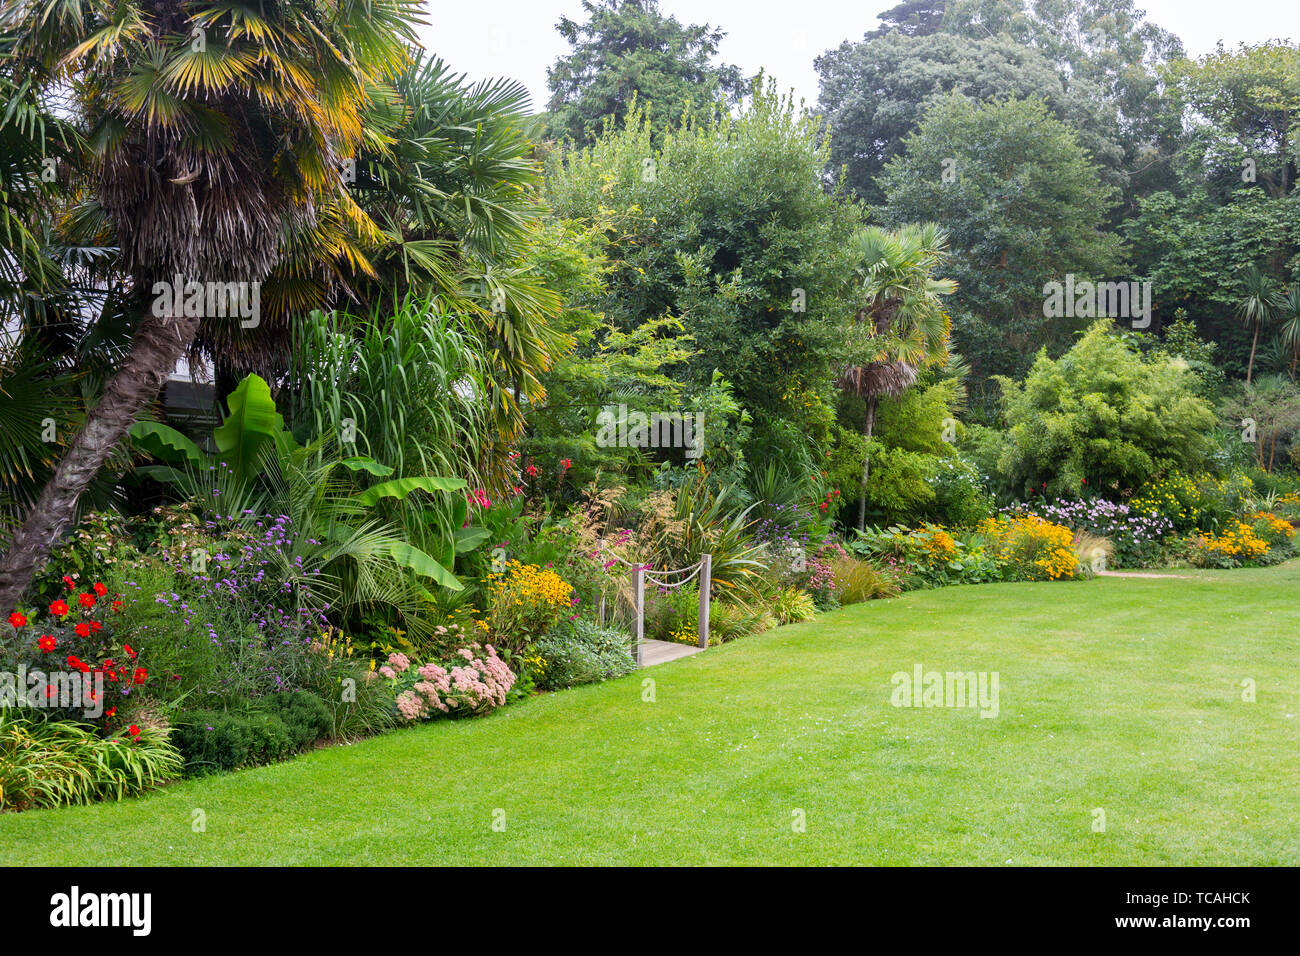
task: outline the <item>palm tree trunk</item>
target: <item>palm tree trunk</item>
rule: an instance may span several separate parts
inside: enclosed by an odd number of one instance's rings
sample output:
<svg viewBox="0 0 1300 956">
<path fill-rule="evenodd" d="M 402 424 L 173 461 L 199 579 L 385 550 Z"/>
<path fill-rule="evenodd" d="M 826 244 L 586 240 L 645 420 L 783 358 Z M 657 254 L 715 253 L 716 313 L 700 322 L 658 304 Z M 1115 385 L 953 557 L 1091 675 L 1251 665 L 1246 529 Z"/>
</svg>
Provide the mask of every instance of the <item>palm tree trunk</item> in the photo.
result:
<svg viewBox="0 0 1300 956">
<path fill-rule="evenodd" d="M 1247 385 L 1251 384 L 1253 369 L 1253 364 L 1256 352 L 1256 347 L 1259 333 L 1260 323 L 1256 323 L 1252 343 L 1252 347 L 1248 364 Z"/>
<path fill-rule="evenodd" d="M 196 332 L 199 318 L 156 316 L 150 312 L 139 322 L 130 352 L 105 387 L 103 395 L 75 436 L 22 526 L 0 559 L 0 612 L 7 615 L 14 607 L 74 516 L 77 501 L 141 411 L 156 397 Z"/>
<path fill-rule="evenodd" d="M 870 454 L 868 448 L 864 453 L 864 462 L 862 474 L 857 524 L 858 529 L 862 530 L 865 526 L 866 492 L 870 466 Z M 866 415 L 863 428 L 863 434 L 868 441 L 872 438 L 878 403 L 878 398 L 873 396 L 866 399 Z"/>
</svg>

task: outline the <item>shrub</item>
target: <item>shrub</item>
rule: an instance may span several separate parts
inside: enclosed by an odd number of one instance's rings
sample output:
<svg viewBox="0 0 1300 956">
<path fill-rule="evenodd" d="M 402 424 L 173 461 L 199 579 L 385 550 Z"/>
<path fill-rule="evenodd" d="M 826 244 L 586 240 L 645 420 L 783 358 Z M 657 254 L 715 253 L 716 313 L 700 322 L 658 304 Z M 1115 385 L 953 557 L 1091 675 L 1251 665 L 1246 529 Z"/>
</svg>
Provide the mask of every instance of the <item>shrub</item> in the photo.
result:
<svg viewBox="0 0 1300 956">
<path fill-rule="evenodd" d="M 847 556 L 834 560 L 832 567 L 839 602 L 844 605 L 859 603 L 872 599 L 896 597 L 901 593 L 901 587 L 896 577 L 875 567 L 866 561 Z"/>
<path fill-rule="evenodd" d="M 571 607 L 574 595 L 572 587 L 554 571 L 512 560 L 507 563 L 504 571 L 491 573 L 489 577 L 489 600 L 488 621 L 494 640 L 502 647 L 513 652 L 521 651 L 527 644 L 545 634 L 558 618 Z"/>
<path fill-rule="evenodd" d="M 988 542 L 990 549 L 998 561 L 1006 566 L 1013 576 L 1029 580 L 1053 580 L 1074 576 L 1079 569 L 1079 563 L 1073 548 L 1073 536 L 1070 529 L 1031 514 L 1009 518 L 1005 516 L 985 522 L 979 530 Z"/>
<path fill-rule="evenodd" d="M 19 810 L 87 802 L 102 798 L 118 799 L 140 793 L 181 775 L 181 758 L 164 727 L 129 727 L 119 735 L 101 738 L 93 728 L 77 722 L 22 717 L 9 708 L 0 708 L 0 810 Z"/>
<path fill-rule="evenodd" d="M 329 707 L 317 695 L 301 690 L 294 690 L 267 698 L 264 705 L 267 712 L 278 717 L 286 727 L 296 749 L 303 748 L 330 734 L 333 726 L 333 716 Z"/>
<path fill-rule="evenodd" d="M 1260 558 L 1268 553 L 1269 545 L 1264 539 L 1258 536 L 1252 526 L 1240 521 L 1234 521 L 1218 532 L 1208 532 L 1189 538 L 1189 560 L 1199 567 L 1235 567 L 1244 562 Z"/>
<path fill-rule="evenodd" d="M 1094 323 L 1079 341 L 1059 360 L 1040 353 L 1023 383 L 1000 379 L 1008 426 L 1007 443 L 997 465 L 1011 483 L 1025 494 L 1041 491 L 1060 496 L 1076 495 L 1085 481 L 1093 488 L 1123 490 L 1137 487 L 1172 467 L 1197 468 L 1205 462 L 1215 418 L 1209 403 L 1199 396 L 1199 382 L 1185 363 L 1157 354 L 1145 360 L 1114 332 L 1110 319 Z"/>
<path fill-rule="evenodd" d="M 264 710 L 234 711 L 194 710 L 184 712 L 176 719 L 173 740 L 184 759 L 186 776 L 194 776 L 278 761 L 301 749 L 290 729 L 280 717 Z"/>
<path fill-rule="evenodd" d="M 1295 532 L 1290 522 L 1266 511 L 1258 511 L 1247 516 L 1257 536 L 1266 541 L 1270 548 L 1289 545 L 1293 540 Z"/>
<path fill-rule="evenodd" d="M 710 643 L 724 643 L 740 637 L 763 632 L 776 626 L 775 617 L 765 607 L 754 607 L 737 600 L 715 600 L 710 603 L 710 618 L 709 623 Z"/>
<path fill-rule="evenodd" d="M 1115 566 L 1130 567 L 1150 566 L 1158 560 L 1165 544 L 1174 529 L 1173 523 L 1155 510 L 1140 510 L 1138 506 L 1111 502 L 1101 498 L 1060 501 L 1039 506 L 1038 510 L 1048 519 L 1071 528 L 1078 534 L 1082 532 L 1107 539 L 1111 546 L 1107 560 L 1114 559 Z M 1015 510 L 1024 510 L 1027 506 L 1017 505 Z"/>
<path fill-rule="evenodd" d="M 1236 521 L 1249 506 L 1255 488 L 1250 477 L 1240 472 L 1234 472 L 1225 478 L 1216 478 L 1206 475 L 1195 477 L 1179 472 L 1173 472 L 1143 487 L 1130 503 L 1133 511 L 1152 512 L 1169 521 L 1177 532 L 1212 531 Z"/>
<path fill-rule="evenodd" d="M 629 636 L 614 628 L 603 627 L 586 619 L 559 622 L 533 647 L 533 652 L 543 660 L 537 684 L 545 689 L 553 690 L 620 677 L 636 669 Z"/>
<path fill-rule="evenodd" d="M 433 661 L 417 664 L 401 653 L 390 654 L 387 663 L 376 671 L 378 678 L 391 683 L 395 699 L 396 718 L 402 723 L 431 719 L 439 715 L 462 716 L 485 713 L 505 704 L 508 694 L 516 681 L 516 675 L 499 656 L 493 646 L 472 642 L 460 648 L 450 660 L 441 663 Z"/>
<path fill-rule="evenodd" d="M 781 624 L 798 623 L 813 619 L 816 614 L 816 608 L 811 596 L 804 591 L 794 588 L 783 588 L 778 593 L 771 611 Z"/>
<path fill-rule="evenodd" d="M 957 456 L 939 460 L 930 483 L 935 498 L 924 508 L 925 516 L 952 527 L 973 528 L 994 514 L 994 500 L 985 487 L 977 467 L 967 459 Z"/>
</svg>

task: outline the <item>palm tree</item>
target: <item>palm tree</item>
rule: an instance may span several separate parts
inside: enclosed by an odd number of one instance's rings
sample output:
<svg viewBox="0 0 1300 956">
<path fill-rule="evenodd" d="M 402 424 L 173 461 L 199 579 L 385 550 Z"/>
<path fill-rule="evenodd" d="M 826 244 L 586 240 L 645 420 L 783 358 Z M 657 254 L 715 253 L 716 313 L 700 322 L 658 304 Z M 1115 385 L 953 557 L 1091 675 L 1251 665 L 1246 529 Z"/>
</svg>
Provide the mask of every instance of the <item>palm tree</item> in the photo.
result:
<svg viewBox="0 0 1300 956">
<path fill-rule="evenodd" d="M 1282 303 L 1275 281 L 1252 264 L 1243 271 L 1244 297 L 1239 300 L 1236 311 L 1238 318 L 1248 327 L 1253 329 L 1252 347 L 1248 364 L 1246 383 L 1251 384 L 1258 340 L 1261 329 L 1270 322 L 1276 310 L 1281 307 Z"/>
<path fill-rule="evenodd" d="M 1279 332 L 1282 343 L 1290 352 L 1290 379 L 1294 382 L 1296 377 L 1297 361 L 1300 356 L 1300 283 L 1293 283 L 1281 300 L 1278 316 L 1282 323 Z"/>
<path fill-rule="evenodd" d="M 863 228 L 853 239 L 863 303 L 855 318 L 865 334 L 860 363 L 847 367 L 840 377 L 840 387 L 863 398 L 867 407 L 862 434 L 870 442 L 881 397 L 898 397 L 916 382 L 921 368 L 945 361 L 951 322 L 940 297 L 954 292 L 957 284 L 951 279 L 935 279 L 934 274 L 946 254 L 947 234 L 933 223 L 906 225 L 893 232 L 876 227 Z M 869 449 L 864 457 L 857 527 L 865 526 L 867 480 L 871 469 Z"/>
<path fill-rule="evenodd" d="M 0 610 L 12 608 L 74 514 L 77 501 L 134 420 L 158 392 L 194 339 L 202 317 L 176 309 L 163 297 L 150 302 L 156 284 L 178 275 L 190 281 L 259 283 L 268 277 L 294 237 L 323 235 L 320 223 L 343 222 L 348 233 L 373 234 L 376 228 L 346 193 L 343 163 L 361 147 L 381 84 L 403 66 L 418 18 L 418 0 L 358 0 L 354 2 L 207 3 L 200 0 L 0 0 L 0 34 L 7 38 L 0 75 L 37 89 L 69 89 L 89 147 L 79 179 L 87 202 L 112 230 L 120 272 L 129 278 L 139 312 L 132 343 L 0 561 Z"/>
<path fill-rule="evenodd" d="M 417 55 L 395 80 L 403 115 L 391 131 L 392 147 L 363 151 L 356 191 L 359 203 L 383 229 L 378 247 L 372 255 L 378 277 L 358 290 L 361 298 L 391 306 L 401 302 L 409 289 L 438 293 L 478 337 L 489 360 L 484 399 L 493 416 L 498 444 L 511 445 L 523 430 L 520 398 L 537 403 L 545 396 L 538 375 L 572 346 L 572 340 L 551 325 L 560 312 L 560 298 L 536 275 L 519 264 L 542 210 L 537 197 L 540 175 L 529 136 L 529 98 L 526 89 L 514 80 L 487 80 L 470 85 L 440 60 Z M 486 480 L 498 487 L 509 485 L 495 467 L 508 459 L 490 446 L 482 458 Z"/>
</svg>

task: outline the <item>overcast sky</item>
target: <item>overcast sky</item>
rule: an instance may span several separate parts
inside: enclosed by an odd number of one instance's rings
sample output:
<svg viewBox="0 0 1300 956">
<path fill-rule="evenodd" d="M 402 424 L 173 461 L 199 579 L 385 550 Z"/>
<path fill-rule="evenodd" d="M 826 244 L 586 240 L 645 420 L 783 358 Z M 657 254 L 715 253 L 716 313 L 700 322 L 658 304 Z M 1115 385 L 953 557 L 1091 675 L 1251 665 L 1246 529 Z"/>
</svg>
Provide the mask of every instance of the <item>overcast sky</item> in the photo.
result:
<svg viewBox="0 0 1300 956">
<path fill-rule="evenodd" d="M 738 64 L 748 76 L 762 68 L 813 106 L 819 92 L 813 61 L 820 54 L 847 39 L 858 40 L 877 25 L 876 14 L 897 4 L 893 0 L 661 0 L 660 9 L 686 23 L 709 23 L 728 32 L 719 52 L 723 61 Z M 424 46 L 473 79 L 504 75 L 519 79 L 532 91 L 536 111 L 546 107 L 546 70 L 568 47 L 553 27 L 562 15 L 582 20 L 581 0 L 428 0 L 431 24 L 423 30 Z M 1147 11 L 1147 19 L 1178 35 L 1191 56 L 1212 52 L 1220 39 L 1228 46 L 1277 38 L 1300 39 L 1300 6 L 1296 0 L 1147 0 L 1137 5 Z"/>
</svg>

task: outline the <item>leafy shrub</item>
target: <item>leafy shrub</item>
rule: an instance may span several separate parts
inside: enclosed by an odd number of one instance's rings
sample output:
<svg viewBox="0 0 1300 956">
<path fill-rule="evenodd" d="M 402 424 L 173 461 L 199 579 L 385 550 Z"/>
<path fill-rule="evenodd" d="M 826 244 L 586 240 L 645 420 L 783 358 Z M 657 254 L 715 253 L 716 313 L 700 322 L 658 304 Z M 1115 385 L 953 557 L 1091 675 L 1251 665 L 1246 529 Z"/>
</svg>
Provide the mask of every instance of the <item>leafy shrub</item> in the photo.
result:
<svg viewBox="0 0 1300 956">
<path fill-rule="evenodd" d="M 794 588 L 783 588 L 778 593 L 771 611 L 779 622 L 783 624 L 806 622 L 813 619 L 816 614 L 816 608 L 812 598 L 807 592 Z"/>
<path fill-rule="evenodd" d="M 929 484 L 935 496 L 923 511 L 923 516 L 949 526 L 963 528 L 974 528 L 981 522 L 992 516 L 995 507 L 993 498 L 985 487 L 979 471 L 973 463 L 961 457 L 939 459 Z"/>
<path fill-rule="evenodd" d="M 1005 565 L 1011 576 L 1029 580 L 1053 580 L 1075 576 L 1079 569 L 1079 562 L 1073 549 L 1073 535 L 1070 529 L 1046 520 L 1039 516 L 1029 514 L 1012 517 L 1003 516 L 985 522 L 979 529 L 999 563 Z"/>
<path fill-rule="evenodd" d="M 723 643 L 742 637 L 763 632 L 776 626 L 777 622 L 771 612 L 764 607 L 755 607 L 737 600 L 715 600 L 710 603 L 710 618 L 709 623 L 710 643 Z"/>
<path fill-rule="evenodd" d="M 177 717 L 172 740 L 184 758 L 186 776 L 193 776 L 274 762 L 283 759 L 301 748 L 293 733 L 280 717 L 264 710 L 234 711 L 194 710 L 184 712 Z"/>
<path fill-rule="evenodd" d="M 1209 403 L 1199 395 L 1200 382 L 1184 363 L 1159 354 L 1145 360 L 1114 331 L 1111 320 L 1095 322 L 1077 343 L 1058 360 L 1040 353 L 1022 384 L 1000 377 L 1008 431 L 997 468 L 1023 493 L 1045 492 L 1058 496 L 1076 495 L 1085 481 L 1091 487 L 1122 492 L 1139 486 L 1171 468 L 1196 469 L 1205 463 L 1215 416 Z"/>
<path fill-rule="evenodd" d="M 387 663 L 377 670 L 377 677 L 392 684 L 397 720 L 407 723 L 431 719 L 439 715 L 462 716 L 485 713 L 505 704 L 508 694 L 516 682 L 516 675 L 492 646 L 471 642 L 460 648 L 450 660 L 441 663 L 433 661 L 417 664 L 401 653 L 390 654 Z"/>
<path fill-rule="evenodd" d="M 333 726 L 333 716 L 329 707 L 317 695 L 301 690 L 294 690 L 267 698 L 264 705 L 267 712 L 279 717 L 285 725 L 296 748 L 302 748 L 329 734 Z"/>
<path fill-rule="evenodd" d="M 861 532 L 851 546 L 855 552 L 875 559 L 883 565 L 885 573 L 912 586 L 944 586 L 961 583 L 981 583 L 1003 579 L 1003 567 L 986 547 L 985 535 L 960 532 L 951 532 L 938 525 L 928 524 L 914 530 L 893 526 L 883 530 L 871 529 Z"/>
<path fill-rule="evenodd" d="M 532 641 L 545 634 L 560 616 L 571 608 L 574 595 L 572 587 L 554 571 L 512 560 L 507 562 L 504 571 L 490 574 L 488 621 L 493 638 L 502 647 L 513 652 L 520 651 Z"/>
<path fill-rule="evenodd" d="M 1143 567 L 1157 563 L 1166 542 L 1175 529 L 1173 523 L 1154 509 L 1143 511 L 1138 506 L 1112 502 L 1101 498 L 1060 501 L 1037 506 L 1044 517 L 1073 529 L 1076 533 L 1083 532 L 1108 540 L 1112 548 L 1107 560 L 1121 567 Z M 1015 510 L 1024 510 L 1027 506 L 1019 505 Z"/>
<path fill-rule="evenodd" d="M 833 560 L 832 568 L 838 600 L 844 606 L 874 599 L 896 597 L 901 591 L 901 587 L 894 576 L 875 567 L 870 562 L 847 556 Z"/>
<path fill-rule="evenodd" d="M 533 647 L 533 652 L 543 660 L 538 685 L 546 689 L 553 690 L 620 677 L 635 670 L 635 662 L 628 635 L 614 628 L 604 627 L 582 618 L 576 620 L 559 622 Z"/>
<path fill-rule="evenodd" d="M 0 708 L 0 811 L 83 803 L 102 798 L 122 799 L 181 776 L 181 758 L 164 727 L 130 727 L 118 736 L 100 737 L 92 727 L 75 722 L 34 718 L 16 714 L 11 708 Z"/>
</svg>

